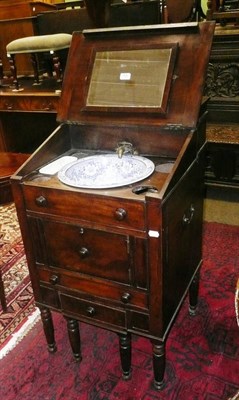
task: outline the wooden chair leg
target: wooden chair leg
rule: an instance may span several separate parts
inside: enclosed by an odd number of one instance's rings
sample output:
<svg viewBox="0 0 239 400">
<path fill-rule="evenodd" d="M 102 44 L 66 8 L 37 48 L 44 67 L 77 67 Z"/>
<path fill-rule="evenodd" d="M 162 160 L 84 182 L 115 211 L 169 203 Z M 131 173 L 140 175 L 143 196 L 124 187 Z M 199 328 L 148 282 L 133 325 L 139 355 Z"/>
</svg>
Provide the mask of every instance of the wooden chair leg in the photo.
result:
<svg viewBox="0 0 239 400">
<path fill-rule="evenodd" d="M 51 51 L 51 55 L 53 62 L 53 68 L 56 74 L 56 78 L 58 82 L 61 82 L 62 80 L 62 68 L 61 63 L 59 57 L 55 52 Z"/>
<path fill-rule="evenodd" d="M 20 87 L 19 82 L 17 76 L 17 71 L 15 59 L 15 55 L 13 54 L 9 54 L 11 55 L 8 55 L 10 66 L 11 76 L 12 74 L 13 79 L 13 83 L 15 87 L 15 90 L 19 90 Z"/>
<path fill-rule="evenodd" d="M 40 84 L 39 73 L 38 61 L 37 57 L 35 53 L 31 53 L 31 62 L 33 67 L 34 75 L 34 81 L 33 85 L 38 85 Z"/>
<path fill-rule="evenodd" d="M 48 56 L 47 58 L 45 58 L 44 64 L 45 64 L 48 77 L 51 78 L 53 78 L 53 63 L 51 57 L 50 60 Z"/>
</svg>

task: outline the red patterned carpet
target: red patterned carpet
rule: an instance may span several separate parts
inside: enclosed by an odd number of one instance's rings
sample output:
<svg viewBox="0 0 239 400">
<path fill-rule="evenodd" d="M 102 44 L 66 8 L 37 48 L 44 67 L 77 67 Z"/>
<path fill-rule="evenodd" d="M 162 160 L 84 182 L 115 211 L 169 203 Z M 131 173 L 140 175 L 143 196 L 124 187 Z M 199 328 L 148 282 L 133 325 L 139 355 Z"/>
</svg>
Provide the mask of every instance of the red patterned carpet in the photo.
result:
<svg viewBox="0 0 239 400">
<path fill-rule="evenodd" d="M 10 349 L 12 343 L 16 341 L 17 333 L 22 326 L 27 322 L 29 317 L 35 310 L 32 290 L 29 278 L 27 265 L 18 222 L 14 205 L 12 203 L 1 207 L 0 208 L 0 265 L 2 276 L 4 283 L 5 294 L 7 301 L 7 312 L 3 313 L 2 309 L 0 309 L 0 358 L 3 353 L 3 346 L 6 350 L 6 343 L 8 343 Z"/>
<path fill-rule="evenodd" d="M 158 399 L 173 400 L 229 400 L 239 391 L 239 328 L 236 321 L 235 308 L 235 288 L 239 272 L 239 227 L 205 222 L 203 248 L 204 260 L 202 268 L 198 312 L 194 318 L 188 315 L 188 304 L 186 300 L 169 335 L 167 343 L 167 357 L 165 387 L 161 392 L 156 392 L 152 387 L 153 374 L 152 369 L 151 346 L 148 340 L 137 337 L 133 339 L 132 363 L 133 371 L 131 380 L 126 382 L 121 379 L 117 335 L 85 324 L 80 324 L 83 361 L 78 365 L 73 359 L 67 337 L 65 320 L 55 313 L 54 319 L 58 351 L 52 355 L 47 352 L 45 340 L 40 320 L 22 341 L 7 355 L 0 362 L 0 398 L 6 400 L 154 400 Z"/>
</svg>

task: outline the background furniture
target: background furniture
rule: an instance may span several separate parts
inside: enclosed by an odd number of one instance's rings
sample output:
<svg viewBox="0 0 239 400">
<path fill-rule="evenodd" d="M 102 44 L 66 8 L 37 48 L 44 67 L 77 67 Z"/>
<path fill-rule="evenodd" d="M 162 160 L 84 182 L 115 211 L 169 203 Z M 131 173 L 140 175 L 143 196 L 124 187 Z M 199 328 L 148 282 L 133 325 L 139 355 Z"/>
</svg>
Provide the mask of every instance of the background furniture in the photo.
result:
<svg viewBox="0 0 239 400">
<path fill-rule="evenodd" d="M 56 117 L 60 95 L 61 86 L 54 80 L 43 80 L 40 86 L 32 86 L 34 80 L 30 77 L 24 77 L 20 79 L 21 86 L 25 90 L 21 92 L 14 92 L 8 87 L 2 88 L 0 95 L 0 151 L 6 151 L 33 152 L 42 142 L 48 136 L 50 131 L 54 130 L 57 126 Z M 89 17 L 86 9 L 76 9 L 70 10 L 47 12 L 40 14 L 34 18 L 34 28 L 37 34 L 53 34 L 59 32 L 71 33 L 75 30 L 80 31 L 86 28 L 92 28 L 94 25 Z M 40 61 L 40 71 L 43 72 L 45 67 L 45 59 Z M 66 56 L 62 63 L 66 62 Z"/>
<path fill-rule="evenodd" d="M 93 22 L 89 16 L 88 12 L 86 8 L 80 8 L 78 9 L 69 9 L 58 11 L 54 11 L 46 12 L 38 14 L 38 15 L 34 22 L 34 30 L 36 35 L 48 35 L 58 33 L 66 33 L 71 34 L 75 31 L 81 31 L 84 29 L 94 28 L 95 26 Z"/>
<path fill-rule="evenodd" d="M 16 39 L 10 43 L 6 46 L 7 54 L 9 58 L 10 65 L 13 78 L 13 83 L 15 86 L 15 91 L 20 89 L 17 73 L 16 59 L 16 55 L 23 54 L 30 54 L 34 73 L 34 84 L 40 84 L 38 54 L 47 54 L 50 60 L 51 65 L 48 70 L 48 74 L 52 77 L 53 75 L 52 71 L 54 71 L 58 82 L 62 81 L 62 79 L 64 72 L 64 65 L 61 60 L 61 53 L 65 52 L 67 55 L 71 42 L 72 35 L 65 33 L 54 33 L 56 34 L 44 35 L 38 35 Z"/>
<path fill-rule="evenodd" d="M 75 0 L 75 1 L 59 2 L 55 3 L 56 8 L 59 10 L 65 9 L 67 8 L 71 8 L 73 9 L 77 7 L 84 7 L 85 5 L 85 1 L 83 0 Z"/>
<path fill-rule="evenodd" d="M 55 91 L 56 86 L 54 82 L 49 82 L 43 84 L 40 90 L 36 91 L 34 86 L 32 86 L 32 80 L 27 80 L 23 85 L 25 90 L 21 92 L 13 92 L 9 87 L 0 92 L 0 151 L 31 153 L 49 136 L 49 129 L 54 130 L 57 126 L 56 115 L 60 96 L 60 92 Z"/>
<path fill-rule="evenodd" d="M 208 8 L 207 15 L 207 19 L 210 20 L 214 19 L 215 20 L 219 21 L 221 25 L 225 25 L 228 21 L 234 20 L 234 21 L 238 20 L 239 16 L 239 1 L 237 0 L 209 0 L 207 3 Z"/>
<path fill-rule="evenodd" d="M 28 154 L 20 154 L 0 152 L 0 205 L 13 201 L 13 198 L 10 183 L 10 178 L 13 173 L 26 161 L 29 156 Z M 0 300 L 3 311 L 7 311 L 7 306 L 6 301 L 2 276 L 1 265 L 0 267 Z"/>
<path fill-rule="evenodd" d="M 197 20 L 204 16 L 201 6 L 200 0 L 185 0 L 183 3 L 177 0 L 138 0 L 126 3 L 108 0 L 85 0 L 85 4 L 92 19 L 97 27 L 116 26 L 141 25 L 163 23 L 173 23 Z"/>
<path fill-rule="evenodd" d="M 208 138 L 206 176 L 206 184 L 221 187 L 230 187 L 234 189 L 239 189 L 239 89 L 239 29 L 228 23 L 225 27 L 217 25 L 215 30 L 207 76 L 204 94 L 210 97 L 208 104 L 208 123 L 207 134 Z"/>
<path fill-rule="evenodd" d="M 13 201 L 12 193 L 10 185 L 10 178 L 13 173 L 26 161 L 29 156 L 29 154 L 25 154 L 6 152 L 0 152 L 0 203 L 1 205 Z"/>
<path fill-rule="evenodd" d="M 13 0 L 11 1 L 0 1 L 0 55 L 2 59 L 4 74 L 7 75 L 9 71 L 9 63 L 7 59 L 6 48 L 7 44 L 14 40 L 22 37 L 33 36 L 34 34 L 34 19 L 36 15 L 43 11 L 52 10 L 56 9 L 55 5 L 41 2 L 42 1 L 20 1 Z M 19 74 L 30 74 L 32 70 L 31 62 L 29 61 L 28 57 L 21 55 L 18 61 L 18 68 Z"/>
<path fill-rule="evenodd" d="M 128 26 L 154 24 L 162 23 L 162 14 L 161 5 L 159 0 L 153 0 L 149 2 L 140 1 L 129 3 L 114 3 L 110 5 L 108 12 L 108 17 L 107 26 L 111 27 L 116 26 Z"/>
</svg>

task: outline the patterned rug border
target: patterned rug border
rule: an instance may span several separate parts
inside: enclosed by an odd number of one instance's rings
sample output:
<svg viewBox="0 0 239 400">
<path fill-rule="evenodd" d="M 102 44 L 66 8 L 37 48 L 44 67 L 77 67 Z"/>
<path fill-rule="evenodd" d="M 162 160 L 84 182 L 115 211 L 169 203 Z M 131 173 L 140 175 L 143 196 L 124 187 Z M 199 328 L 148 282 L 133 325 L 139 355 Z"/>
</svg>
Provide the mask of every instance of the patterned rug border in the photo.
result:
<svg viewBox="0 0 239 400">
<path fill-rule="evenodd" d="M 25 253 L 15 207 L 14 202 L 0 207 L 0 265 L 2 277 L 4 284 L 4 288 L 7 305 L 6 313 L 0 310 L 0 359 L 4 357 L 10 350 L 14 348 L 19 341 L 24 337 L 34 324 L 39 311 L 36 312 L 31 284 L 27 264 Z"/>
<path fill-rule="evenodd" d="M 38 308 L 34 308 L 36 309 L 27 317 L 26 316 L 26 320 L 21 323 L 16 331 L 9 336 L 8 340 L 4 342 L 3 346 L 0 349 L 0 360 L 5 357 L 8 353 L 14 349 L 28 333 L 36 324 L 39 321 L 40 317 L 40 312 Z"/>
<path fill-rule="evenodd" d="M 239 400 L 239 391 L 235 396 L 231 398 L 231 397 L 227 400 Z"/>
</svg>

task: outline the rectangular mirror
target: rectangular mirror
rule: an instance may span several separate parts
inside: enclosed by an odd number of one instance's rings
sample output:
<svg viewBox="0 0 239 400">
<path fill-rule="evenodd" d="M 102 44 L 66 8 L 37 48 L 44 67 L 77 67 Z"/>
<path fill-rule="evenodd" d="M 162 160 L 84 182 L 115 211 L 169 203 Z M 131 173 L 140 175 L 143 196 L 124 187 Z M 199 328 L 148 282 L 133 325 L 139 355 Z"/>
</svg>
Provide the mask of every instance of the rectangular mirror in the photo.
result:
<svg viewBox="0 0 239 400">
<path fill-rule="evenodd" d="M 142 48 L 115 50 L 108 50 L 96 51 L 93 66 L 88 92 L 86 104 L 86 108 L 94 110 L 98 109 L 110 111 L 142 111 L 166 113 L 169 93 L 176 56 L 177 44 L 164 45 L 162 48 Z"/>
</svg>

